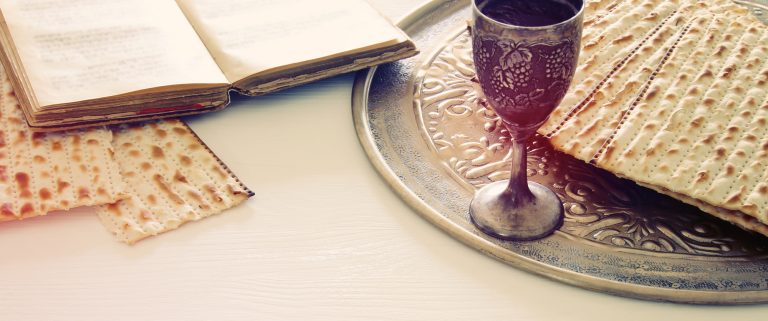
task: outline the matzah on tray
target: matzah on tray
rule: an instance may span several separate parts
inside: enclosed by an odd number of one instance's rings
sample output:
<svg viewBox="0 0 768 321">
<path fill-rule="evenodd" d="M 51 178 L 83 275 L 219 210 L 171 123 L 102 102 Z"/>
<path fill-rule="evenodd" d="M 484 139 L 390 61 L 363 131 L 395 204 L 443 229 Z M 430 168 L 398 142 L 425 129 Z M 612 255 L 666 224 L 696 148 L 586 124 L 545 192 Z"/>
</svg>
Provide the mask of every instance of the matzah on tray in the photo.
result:
<svg viewBox="0 0 768 321">
<path fill-rule="evenodd" d="M 745 9 L 729 1 L 647 1 L 592 1 L 588 6 L 580 65 L 573 85 L 566 98 L 539 132 L 549 138 L 555 148 L 582 160 L 699 207 L 704 211 L 746 228 L 768 235 L 768 28 Z"/>
</svg>

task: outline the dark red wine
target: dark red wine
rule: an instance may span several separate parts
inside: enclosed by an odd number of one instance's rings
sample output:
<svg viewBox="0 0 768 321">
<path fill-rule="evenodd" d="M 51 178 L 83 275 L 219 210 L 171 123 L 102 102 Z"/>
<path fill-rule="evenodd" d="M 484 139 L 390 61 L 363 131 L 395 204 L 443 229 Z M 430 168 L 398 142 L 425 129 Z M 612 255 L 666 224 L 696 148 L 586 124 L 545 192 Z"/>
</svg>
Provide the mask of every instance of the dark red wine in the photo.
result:
<svg viewBox="0 0 768 321">
<path fill-rule="evenodd" d="M 552 25 L 565 21 L 576 15 L 578 11 L 577 7 L 572 3 L 581 1 L 553 0 L 490 0 L 485 2 L 483 7 L 479 8 L 483 14 L 497 21 L 512 25 L 534 27 Z"/>
</svg>

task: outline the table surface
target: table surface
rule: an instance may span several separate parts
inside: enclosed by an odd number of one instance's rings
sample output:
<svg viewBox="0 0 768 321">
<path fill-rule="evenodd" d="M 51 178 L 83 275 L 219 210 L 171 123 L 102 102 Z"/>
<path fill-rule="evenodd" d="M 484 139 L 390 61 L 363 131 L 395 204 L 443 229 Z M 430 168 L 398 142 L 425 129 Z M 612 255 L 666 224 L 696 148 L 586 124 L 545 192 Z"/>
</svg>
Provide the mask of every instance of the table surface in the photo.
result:
<svg viewBox="0 0 768 321">
<path fill-rule="evenodd" d="M 422 219 L 395 195 L 373 169 L 358 142 L 351 117 L 352 73 L 262 97 L 241 99 L 222 112 L 188 119 L 193 128 L 256 194 L 250 201 L 221 215 L 186 225 L 178 230 L 128 246 L 114 240 L 102 226 L 92 211 L 84 209 L 0 225 L 0 320 L 427 320 L 694 320 L 765 320 L 768 305 L 729 307 L 698 306 L 649 302 L 606 295 L 569 286 L 517 270 L 467 247 Z M 396 19 L 425 1 L 391 0 L 369 0 L 386 15 Z"/>
</svg>

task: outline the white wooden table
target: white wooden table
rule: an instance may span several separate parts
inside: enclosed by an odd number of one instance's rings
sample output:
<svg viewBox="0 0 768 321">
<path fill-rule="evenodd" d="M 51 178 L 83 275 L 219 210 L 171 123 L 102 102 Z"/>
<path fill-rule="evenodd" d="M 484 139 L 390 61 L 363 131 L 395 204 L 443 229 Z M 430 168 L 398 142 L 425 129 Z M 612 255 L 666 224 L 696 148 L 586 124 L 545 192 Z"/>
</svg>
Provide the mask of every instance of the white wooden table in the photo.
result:
<svg viewBox="0 0 768 321">
<path fill-rule="evenodd" d="M 350 98 L 353 75 L 345 75 L 260 98 L 241 100 L 223 112 L 191 119 L 192 126 L 257 195 L 247 203 L 226 213 L 128 247 L 110 236 L 89 209 L 0 225 L 0 320 L 590 320 L 765 320 L 768 316 L 768 306 L 706 307 L 647 302 L 605 295 L 565 285 L 513 269 L 459 243 L 419 217 L 400 200 L 377 175 L 360 147 L 351 120 Z M 399 17 L 421 1 L 370 0 L 389 17 Z"/>
</svg>

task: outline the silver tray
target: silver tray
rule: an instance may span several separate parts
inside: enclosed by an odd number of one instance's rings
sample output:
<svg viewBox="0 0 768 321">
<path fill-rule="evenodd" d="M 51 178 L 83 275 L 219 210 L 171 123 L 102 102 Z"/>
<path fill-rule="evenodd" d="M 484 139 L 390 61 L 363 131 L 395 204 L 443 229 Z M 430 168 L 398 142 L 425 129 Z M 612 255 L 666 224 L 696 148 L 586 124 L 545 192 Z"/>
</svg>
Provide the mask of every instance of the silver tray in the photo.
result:
<svg viewBox="0 0 768 321">
<path fill-rule="evenodd" d="M 739 304 L 768 302 L 768 239 L 746 232 L 709 216 L 692 207 L 592 167 L 566 155 L 553 151 L 545 139 L 538 137 L 529 144 L 529 178 L 552 188 L 564 202 L 566 222 L 552 237 L 532 242 L 499 241 L 482 233 L 470 223 L 467 210 L 474 191 L 482 185 L 508 177 L 508 136 L 496 116 L 477 107 L 478 88 L 471 84 L 470 48 L 464 31 L 469 14 L 469 1 L 430 1 L 403 19 L 400 25 L 416 42 L 422 52 L 417 57 L 359 72 L 353 90 L 353 114 L 358 136 L 371 161 L 383 177 L 402 198 L 421 215 L 453 237 L 486 254 L 520 269 L 591 290 L 643 299 L 706 304 Z M 767 7 L 761 0 L 748 3 L 762 19 Z"/>
</svg>

